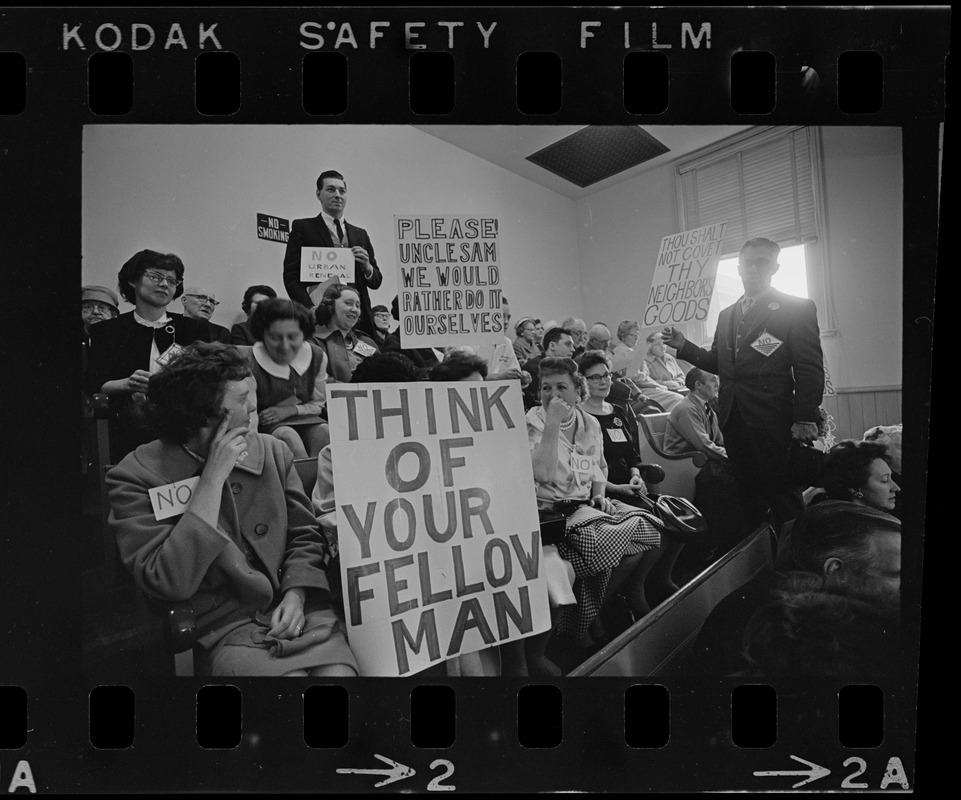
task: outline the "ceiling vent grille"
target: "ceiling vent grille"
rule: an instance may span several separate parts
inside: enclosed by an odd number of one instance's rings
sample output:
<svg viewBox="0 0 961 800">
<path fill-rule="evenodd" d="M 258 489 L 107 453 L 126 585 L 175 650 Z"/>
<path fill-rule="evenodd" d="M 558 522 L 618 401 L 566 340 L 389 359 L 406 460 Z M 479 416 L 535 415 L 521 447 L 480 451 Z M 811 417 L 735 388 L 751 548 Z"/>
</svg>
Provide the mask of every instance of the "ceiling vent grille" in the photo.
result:
<svg viewBox="0 0 961 800">
<path fill-rule="evenodd" d="M 528 156 L 527 160 L 582 188 L 586 187 L 669 152 L 669 148 L 638 126 L 589 126 L 566 137 Z"/>
</svg>

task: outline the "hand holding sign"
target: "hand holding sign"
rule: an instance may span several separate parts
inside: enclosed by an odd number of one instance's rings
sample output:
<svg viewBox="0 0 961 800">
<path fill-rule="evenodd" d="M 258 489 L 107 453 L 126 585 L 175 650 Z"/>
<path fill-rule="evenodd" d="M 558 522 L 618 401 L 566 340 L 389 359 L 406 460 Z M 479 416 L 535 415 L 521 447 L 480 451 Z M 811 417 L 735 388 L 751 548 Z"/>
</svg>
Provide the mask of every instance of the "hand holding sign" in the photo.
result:
<svg viewBox="0 0 961 800">
<path fill-rule="evenodd" d="M 366 249 L 360 246 L 353 246 L 351 250 L 356 261 L 358 261 L 363 265 L 365 276 L 370 277 L 372 273 L 372 269 L 370 266 L 369 254 L 367 253 Z"/>
<path fill-rule="evenodd" d="M 668 345 L 676 350 L 680 348 L 686 340 L 686 338 L 682 332 L 673 326 L 666 326 L 663 330 L 661 334 L 662 339 L 665 345 Z"/>
</svg>

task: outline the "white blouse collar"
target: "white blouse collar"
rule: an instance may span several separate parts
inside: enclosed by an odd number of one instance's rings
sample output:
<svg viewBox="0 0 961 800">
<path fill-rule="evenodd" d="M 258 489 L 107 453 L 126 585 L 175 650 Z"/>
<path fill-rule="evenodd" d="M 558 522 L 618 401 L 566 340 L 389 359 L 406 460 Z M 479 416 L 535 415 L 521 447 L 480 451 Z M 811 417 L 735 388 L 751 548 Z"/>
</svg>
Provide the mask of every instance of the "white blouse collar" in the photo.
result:
<svg viewBox="0 0 961 800">
<path fill-rule="evenodd" d="M 144 327 L 153 328 L 160 328 L 172 322 L 172 319 L 166 313 L 159 319 L 155 321 L 148 320 L 142 317 L 135 311 L 133 311 L 133 317 L 136 322 Z"/>
<path fill-rule="evenodd" d="M 290 369 L 294 370 L 298 375 L 303 375 L 309 367 L 313 357 L 312 351 L 309 343 L 304 341 L 300 350 L 293 360 L 289 365 L 279 365 L 270 356 L 263 342 L 257 342 L 253 345 L 252 352 L 257 363 L 266 372 L 275 377 L 285 380 L 290 378 Z"/>
</svg>

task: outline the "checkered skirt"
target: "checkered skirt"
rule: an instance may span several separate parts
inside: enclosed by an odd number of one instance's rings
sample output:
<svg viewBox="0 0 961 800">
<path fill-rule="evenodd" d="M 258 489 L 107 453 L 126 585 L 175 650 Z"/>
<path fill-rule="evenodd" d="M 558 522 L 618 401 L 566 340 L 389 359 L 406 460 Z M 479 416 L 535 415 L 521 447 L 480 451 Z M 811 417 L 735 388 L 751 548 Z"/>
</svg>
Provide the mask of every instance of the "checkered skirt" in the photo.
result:
<svg viewBox="0 0 961 800">
<path fill-rule="evenodd" d="M 612 571 L 624 556 L 641 553 L 659 547 L 663 523 L 650 513 L 614 500 L 615 512 L 611 516 L 589 506 L 581 506 L 568 518 L 564 541 L 557 546 L 560 556 L 572 564 L 576 578 L 574 589 L 577 600 L 577 606 L 563 606 L 558 630 L 579 639 L 585 636 L 591 623 L 599 613 Z"/>
</svg>

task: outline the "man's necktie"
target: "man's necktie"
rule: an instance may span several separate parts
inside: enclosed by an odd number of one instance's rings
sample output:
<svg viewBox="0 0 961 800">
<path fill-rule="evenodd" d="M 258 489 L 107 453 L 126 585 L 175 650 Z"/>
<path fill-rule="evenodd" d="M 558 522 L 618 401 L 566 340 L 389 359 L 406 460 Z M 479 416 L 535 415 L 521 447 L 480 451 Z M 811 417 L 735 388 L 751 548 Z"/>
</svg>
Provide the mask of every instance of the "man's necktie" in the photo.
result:
<svg viewBox="0 0 961 800">
<path fill-rule="evenodd" d="M 334 220 L 337 233 L 338 240 L 337 245 L 343 245 L 344 241 L 344 232 L 341 223 L 339 219 Z"/>
<path fill-rule="evenodd" d="M 705 408 L 707 416 L 708 428 L 709 437 L 713 440 L 715 433 L 715 414 L 709 402 L 705 402 Z"/>
</svg>

